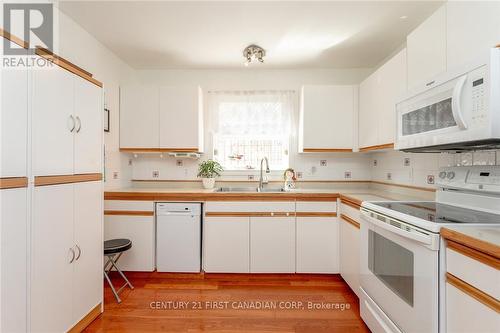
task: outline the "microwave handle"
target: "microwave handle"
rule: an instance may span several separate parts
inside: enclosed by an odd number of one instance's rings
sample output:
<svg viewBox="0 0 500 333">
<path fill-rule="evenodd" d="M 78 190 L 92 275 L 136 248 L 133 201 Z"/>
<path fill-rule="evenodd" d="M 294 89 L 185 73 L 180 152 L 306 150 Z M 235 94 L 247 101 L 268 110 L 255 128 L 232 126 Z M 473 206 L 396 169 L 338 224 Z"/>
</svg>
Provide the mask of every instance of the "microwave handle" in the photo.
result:
<svg viewBox="0 0 500 333">
<path fill-rule="evenodd" d="M 453 90 L 452 103 L 452 113 L 455 121 L 460 129 L 464 130 L 467 129 L 467 125 L 463 117 L 461 106 L 461 98 L 467 77 L 467 75 L 463 75 L 465 76 L 460 77 L 457 82 Z"/>
</svg>

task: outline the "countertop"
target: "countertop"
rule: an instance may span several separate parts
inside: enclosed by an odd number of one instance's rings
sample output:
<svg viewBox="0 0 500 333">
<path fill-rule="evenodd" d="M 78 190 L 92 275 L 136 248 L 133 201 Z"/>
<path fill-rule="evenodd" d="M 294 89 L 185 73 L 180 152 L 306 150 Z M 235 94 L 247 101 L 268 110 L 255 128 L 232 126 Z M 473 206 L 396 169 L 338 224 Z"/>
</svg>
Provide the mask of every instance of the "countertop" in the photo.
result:
<svg viewBox="0 0 500 333">
<path fill-rule="evenodd" d="M 500 224 L 489 227 L 482 227 L 458 225 L 456 226 L 441 228 L 441 234 L 444 238 L 477 250 L 499 259 L 500 259 Z"/>
</svg>

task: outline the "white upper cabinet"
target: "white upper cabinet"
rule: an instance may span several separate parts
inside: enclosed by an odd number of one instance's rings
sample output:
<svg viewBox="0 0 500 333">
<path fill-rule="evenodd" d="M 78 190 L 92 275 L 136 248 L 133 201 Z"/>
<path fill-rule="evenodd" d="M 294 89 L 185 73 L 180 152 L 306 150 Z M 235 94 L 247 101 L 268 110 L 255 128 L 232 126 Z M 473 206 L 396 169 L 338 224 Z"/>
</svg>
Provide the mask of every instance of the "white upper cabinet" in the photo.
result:
<svg viewBox="0 0 500 333">
<path fill-rule="evenodd" d="M 203 108 L 202 101 L 202 92 L 199 86 L 162 86 L 159 91 L 159 100 L 160 148 L 167 149 L 178 150 L 203 151 L 203 118 L 202 112 Z"/>
<path fill-rule="evenodd" d="M 345 85 L 343 86 L 303 86 L 301 93 L 300 124 L 299 125 L 299 152 L 328 151 L 352 151 L 355 147 L 356 128 L 355 123 L 357 112 L 358 91 L 357 87 Z"/>
<path fill-rule="evenodd" d="M 159 118 L 159 87 L 149 86 L 133 85 L 135 86 L 122 86 L 120 89 L 120 148 L 159 148 L 159 128 L 158 124 Z"/>
<path fill-rule="evenodd" d="M 446 6 L 443 5 L 411 33 L 407 36 L 408 88 L 411 89 L 431 85 L 431 82 L 435 76 L 445 72 L 447 68 L 446 59 Z M 457 38 L 462 38 L 458 35 Z"/>
<path fill-rule="evenodd" d="M 28 71 L 19 67 L 14 69 L 3 69 L 0 71 L 1 89 L 0 96 L 1 96 L 0 137 L 0 177 L 17 177 L 26 176 L 27 172 L 27 126 L 28 122 L 27 118 L 28 112 Z M 1 37 L 0 41 L 3 47 L 4 40 Z"/>
<path fill-rule="evenodd" d="M 394 56 L 360 84 L 359 93 L 359 146 L 361 149 L 371 147 L 391 145 L 394 141 L 396 128 L 396 115 L 395 106 L 398 100 L 407 90 L 407 78 L 406 49 L 403 49 Z"/>
<path fill-rule="evenodd" d="M 447 3 L 447 65 L 449 69 L 453 69 L 464 64 L 474 61 L 483 56 L 487 56 L 490 48 L 494 47 L 500 44 L 500 2 L 496 1 L 488 2 L 484 1 L 479 4 L 472 1 L 451 1 Z"/>
</svg>

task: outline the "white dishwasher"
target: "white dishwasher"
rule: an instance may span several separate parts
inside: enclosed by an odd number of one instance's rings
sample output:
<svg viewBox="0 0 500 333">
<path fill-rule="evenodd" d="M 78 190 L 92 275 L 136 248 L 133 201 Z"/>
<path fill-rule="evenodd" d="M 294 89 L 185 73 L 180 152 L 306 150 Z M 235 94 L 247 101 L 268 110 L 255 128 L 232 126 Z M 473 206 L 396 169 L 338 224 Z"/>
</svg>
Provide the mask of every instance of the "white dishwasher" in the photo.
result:
<svg viewBox="0 0 500 333">
<path fill-rule="evenodd" d="M 156 266 L 158 272 L 201 272 L 201 203 L 156 203 L 156 209 L 157 228 L 156 233 Z"/>
</svg>

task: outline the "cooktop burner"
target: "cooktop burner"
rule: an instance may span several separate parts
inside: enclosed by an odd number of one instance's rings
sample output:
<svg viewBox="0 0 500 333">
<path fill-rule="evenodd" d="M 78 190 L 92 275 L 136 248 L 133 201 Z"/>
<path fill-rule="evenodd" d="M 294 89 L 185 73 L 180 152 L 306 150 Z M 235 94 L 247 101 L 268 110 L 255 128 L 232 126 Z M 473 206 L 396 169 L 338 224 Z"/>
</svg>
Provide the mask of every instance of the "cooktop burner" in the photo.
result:
<svg viewBox="0 0 500 333">
<path fill-rule="evenodd" d="M 500 215 L 474 210 L 462 208 L 455 206 L 430 201 L 428 202 L 373 202 L 371 204 L 396 211 L 400 213 L 408 215 L 425 220 L 429 222 L 440 223 L 461 223 L 500 224 Z"/>
</svg>

